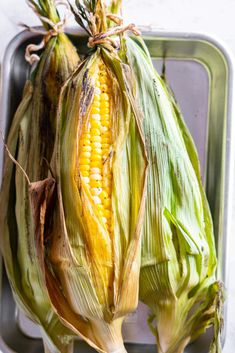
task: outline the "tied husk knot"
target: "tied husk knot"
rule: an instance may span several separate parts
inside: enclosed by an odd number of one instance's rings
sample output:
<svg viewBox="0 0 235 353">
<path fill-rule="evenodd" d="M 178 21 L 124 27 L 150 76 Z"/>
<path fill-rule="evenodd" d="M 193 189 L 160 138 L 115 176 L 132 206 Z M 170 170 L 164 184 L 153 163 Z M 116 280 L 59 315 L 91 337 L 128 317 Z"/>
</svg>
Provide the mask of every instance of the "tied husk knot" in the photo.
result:
<svg viewBox="0 0 235 353">
<path fill-rule="evenodd" d="M 89 36 L 88 45 L 89 48 L 93 48 L 97 46 L 102 46 L 111 51 L 116 50 L 120 48 L 120 44 L 118 39 L 111 37 L 116 37 L 122 35 L 126 32 L 131 32 L 138 37 L 141 33 L 138 29 L 135 24 L 124 25 L 123 20 L 121 16 L 115 13 L 108 13 L 104 1 L 98 1 L 100 0 L 92 2 L 92 1 L 83 2 L 85 1 L 76 1 L 76 8 L 71 6 L 72 11 L 74 14 L 76 20 L 83 29 L 87 32 Z M 111 4 L 110 9 L 113 11 L 119 7 L 119 5 Z"/>
<path fill-rule="evenodd" d="M 128 31 L 131 31 L 134 35 L 139 36 L 141 33 L 134 24 L 130 24 L 128 25 L 122 25 L 113 27 L 106 32 L 99 33 L 89 38 L 88 43 L 88 47 L 92 48 L 97 45 L 110 45 L 114 47 L 114 49 L 115 49 L 119 48 L 119 44 L 114 40 L 109 37 L 122 34 Z M 109 16 L 110 19 L 114 17 Z"/>
<path fill-rule="evenodd" d="M 45 4 L 42 3 L 37 5 L 37 1 L 31 0 L 26 0 L 29 6 L 39 18 L 42 22 L 45 28 L 44 31 L 39 29 L 33 28 L 24 24 L 21 25 L 30 32 L 43 35 L 43 40 L 38 44 L 31 44 L 27 45 L 25 52 L 25 57 L 26 61 L 32 65 L 40 60 L 40 57 L 35 53 L 45 48 L 46 45 L 51 38 L 55 37 L 64 32 L 64 28 L 67 23 L 70 9 L 68 4 L 66 0 L 57 0 L 51 1 L 53 0 L 48 1 L 49 8 L 44 8 Z M 53 6 L 57 6 L 62 4 L 65 8 L 64 18 L 60 20 L 58 13 L 55 11 L 47 11 L 53 9 Z"/>
</svg>

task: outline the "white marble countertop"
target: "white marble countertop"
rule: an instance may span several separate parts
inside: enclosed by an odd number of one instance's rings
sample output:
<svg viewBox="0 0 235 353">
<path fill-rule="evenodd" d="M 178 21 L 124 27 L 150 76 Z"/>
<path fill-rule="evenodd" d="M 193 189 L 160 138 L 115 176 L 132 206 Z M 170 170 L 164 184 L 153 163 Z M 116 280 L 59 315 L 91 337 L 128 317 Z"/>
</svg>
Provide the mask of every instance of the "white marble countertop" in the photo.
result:
<svg viewBox="0 0 235 353">
<path fill-rule="evenodd" d="M 124 16 L 127 21 L 134 22 L 139 25 L 152 25 L 160 30 L 172 31 L 195 32 L 205 33 L 222 40 L 235 56 L 235 22 L 234 18 L 235 12 L 235 0 L 132 0 L 123 0 L 125 7 Z M 24 0 L 0 0 L 0 60 L 2 59 L 4 51 L 11 38 L 21 30 L 17 24 L 24 23 L 30 25 L 40 24 L 34 14 L 28 8 Z M 229 286 L 227 296 L 228 307 L 227 330 L 227 334 L 226 341 L 223 353 L 233 353 L 235 350 L 235 255 L 235 238 L 232 233 L 229 240 L 229 267 L 230 271 L 229 276 Z M 235 211 L 233 218 L 235 221 Z"/>
</svg>

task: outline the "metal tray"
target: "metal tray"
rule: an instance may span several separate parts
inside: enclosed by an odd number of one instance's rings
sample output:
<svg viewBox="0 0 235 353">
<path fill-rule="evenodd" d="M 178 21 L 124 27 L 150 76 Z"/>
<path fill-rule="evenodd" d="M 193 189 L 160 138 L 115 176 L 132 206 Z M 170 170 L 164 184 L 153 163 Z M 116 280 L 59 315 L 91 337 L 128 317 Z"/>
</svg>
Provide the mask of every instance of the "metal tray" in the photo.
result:
<svg viewBox="0 0 235 353">
<path fill-rule="evenodd" d="M 163 57 L 166 68 L 166 76 L 180 105 L 186 122 L 192 134 L 199 153 L 202 175 L 212 213 L 219 262 L 218 269 L 218 277 L 227 284 L 227 252 L 228 240 L 231 218 L 231 201 L 233 146 L 234 135 L 232 127 L 232 88 L 233 72 L 231 59 L 227 50 L 217 41 L 209 37 L 198 34 L 156 32 L 150 31 L 143 34 L 152 57 L 154 64 L 160 73 L 163 65 Z M 0 302 L 0 353 L 38 353 L 43 351 L 39 328 L 30 321 L 16 308 L 8 282 L 3 268 L 0 274 L 2 279 Z M 6 51 L 2 68 L 2 88 L 0 124 L 1 131 L 7 133 L 12 118 L 21 98 L 23 86 L 29 73 L 29 68 L 24 59 L 24 52 L 27 44 L 40 41 L 40 37 L 28 32 L 22 32 L 12 40 Z M 133 353 L 151 353 L 156 351 L 154 338 L 148 329 L 145 318 L 148 313 L 148 308 L 141 303 L 137 312 L 128 317 L 124 325 L 124 338 L 126 343 L 127 351 Z M 210 331 L 186 349 L 186 353 L 207 353 L 210 339 Z M 71 34 L 71 38 L 79 47 L 79 51 L 85 53 L 86 49 L 86 37 L 81 33 L 78 38 Z M 82 342 L 77 340 L 74 352 L 95 352 L 83 342 Z M 0 145 L 0 173 L 2 170 L 3 144 Z M 226 321 L 226 303 L 225 305 L 225 325 Z"/>
</svg>

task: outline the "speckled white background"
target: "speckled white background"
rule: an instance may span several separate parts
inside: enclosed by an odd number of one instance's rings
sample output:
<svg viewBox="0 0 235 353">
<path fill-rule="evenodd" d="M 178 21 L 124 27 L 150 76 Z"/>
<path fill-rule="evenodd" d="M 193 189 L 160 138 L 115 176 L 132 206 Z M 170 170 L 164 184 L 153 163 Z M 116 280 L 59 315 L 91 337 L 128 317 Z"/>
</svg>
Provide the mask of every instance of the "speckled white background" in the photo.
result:
<svg viewBox="0 0 235 353">
<path fill-rule="evenodd" d="M 155 27 L 159 30 L 207 33 L 218 38 L 228 46 L 235 56 L 235 0 L 139 0 L 123 0 L 125 7 L 124 16 L 127 21 L 134 22 L 139 25 L 151 25 Z M 9 41 L 14 35 L 20 31 L 18 23 L 22 22 L 31 25 L 40 24 L 28 8 L 24 0 L 0 0 L 0 60 L 2 59 L 4 51 Z M 235 237 L 231 233 L 229 241 L 229 266 L 230 270 L 229 277 L 229 288 L 227 296 L 228 304 L 228 314 L 226 342 L 223 353 L 235 353 L 235 252 Z M 235 211 L 233 219 L 235 220 Z"/>
</svg>

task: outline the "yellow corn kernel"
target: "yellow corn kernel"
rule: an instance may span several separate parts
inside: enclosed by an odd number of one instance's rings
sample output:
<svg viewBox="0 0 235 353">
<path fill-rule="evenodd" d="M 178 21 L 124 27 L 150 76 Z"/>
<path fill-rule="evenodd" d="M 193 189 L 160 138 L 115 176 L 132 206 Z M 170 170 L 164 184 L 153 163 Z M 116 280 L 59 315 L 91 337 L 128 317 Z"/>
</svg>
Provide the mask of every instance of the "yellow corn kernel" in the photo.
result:
<svg viewBox="0 0 235 353">
<path fill-rule="evenodd" d="M 83 171 L 82 174 L 83 177 L 89 177 L 90 176 L 90 172 L 88 171 Z"/>
<path fill-rule="evenodd" d="M 100 111 L 100 114 L 109 114 L 110 110 L 110 105 L 108 101 L 102 101 L 102 104 L 100 104 L 100 109 L 99 107 Z"/>
<path fill-rule="evenodd" d="M 101 194 L 102 190 L 102 188 L 91 188 L 91 194 L 95 196 L 99 196 Z"/>
<path fill-rule="evenodd" d="M 104 210 L 104 208 L 102 204 L 98 204 L 97 207 L 98 210 L 103 212 Z"/>
<path fill-rule="evenodd" d="M 101 115 L 108 114 L 110 113 L 110 109 L 109 106 L 104 106 L 100 107 L 100 113 Z M 105 103 L 104 101 L 103 104 Z"/>
<path fill-rule="evenodd" d="M 101 117 L 101 121 L 110 120 L 108 121 L 112 120 L 110 118 L 110 114 L 102 114 Z"/>
<path fill-rule="evenodd" d="M 102 187 L 102 181 L 96 180 L 90 180 L 90 186 L 93 188 L 97 188 Z"/>
<path fill-rule="evenodd" d="M 101 175 L 102 173 L 102 169 L 100 168 L 91 168 L 90 173 L 93 174 L 97 174 Z"/>
<path fill-rule="evenodd" d="M 82 150 L 79 156 L 80 159 L 90 159 L 91 155 L 91 152 L 87 152 L 82 149 Z"/>
<path fill-rule="evenodd" d="M 91 168 L 98 168 L 102 169 L 103 166 L 102 161 L 96 161 L 98 160 L 95 161 L 91 160 L 90 165 Z"/>
<path fill-rule="evenodd" d="M 90 182 L 90 181 L 89 177 L 84 177 L 82 174 L 82 180 L 87 184 L 91 183 Z"/>
<path fill-rule="evenodd" d="M 109 123 L 109 125 L 111 125 L 111 120 L 108 114 L 108 117 L 106 114 L 104 117 L 104 114 L 101 118 L 101 125 L 104 125 L 104 123 Z M 107 128 L 110 130 L 110 126 Z"/>
<path fill-rule="evenodd" d="M 105 136 L 103 135 L 108 133 L 111 137 L 111 121 L 107 119 L 106 120 L 102 120 L 101 122 L 101 126 L 102 124 L 100 131 L 101 129 L 102 136 Z"/>
<path fill-rule="evenodd" d="M 109 95 L 106 93 L 101 93 L 100 97 L 101 105 L 102 105 L 104 101 L 109 101 L 110 99 Z"/>
<path fill-rule="evenodd" d="M 81 147 L 82 153 L 85 152 L 91 152 L 92 150 L 91 146 L 89 145 L 85 146 L 83 146 Z"/>
<path fill-rule="evenodd" d="M 103 213 L 105 218 L 106 217 L 107 220 L 111 218 L 112 214 L 110 210 L 106 209 L 105 208 Z"/>
<path fill-rule="evenodd" d="M 90 138 L 88 139 L 89 138 L 84 138 L 80 140 L 80 146 L 89 146 L 90 144 Z"/>
<path fill-rule="evenodd" d="M 100 108 L 97 106 L 92 106 L 91 112 L 91 116 L 93 114 L 100 114 Z"/>
<path fill-rule="evenodd" d="M 98 174 L 91 174 L 90 177 L 91 180 L 100 180 L 101 181 L 102 180 L 102 176 Z"/>
<path fill-rule="evenodd" d="M 101 142 L 93 142 L 92 141 L 91 146 L 93 150 L 97 149 L 101 149 L 102 147 L 102 146 Z"/>
<path fill-rule="evenodd" d="M 111 207 L 111 198 L 107 198 L 103 200 L 103 204 L 105 208 L 110 209 Z"/>
<path fill-rule="evenodd" d="M 92 136 L 91 138 L 91 142 L 100 142 L 101 144 L 102 140 L 101 136 Z"/>
<path fill-rule="evenodd" d="M 100 76 L 99 79 L 100 83 L 103 84 L 101 83 L 106 83 L 107 82 L 107 78 L 104 76 Z"/>
<path fill-rule="evenodd" d="M 102 155 L 102 145 L 100 142 L 100 146 L 99 144 L 98 146 L 99 142 L 94 142 L 95 145 L 96 143 L 95 147 L 92 148 L 94 148 L 93 153 L 96 152 L 94 153 L 98 154 Z"/>
<path fill-rule="evenodd" d="M 82 172 L 86 171 L 85 172 L 90 170 L 90 166 L 88 165 L 80 165 L 80 171 Z"/>
<path fill-rule="evenodd" d="M 102 190 L 102 193 L 101 191 L 100 196 L 103 201 L 109 197 L 108 193 L 104 190 Z"/>
<path fill-rule="evenodd" d="M 101 205 L 101 201 L 99 197 L 97 196 L 93 196 L 93 200 L 96 205 Z"/>
<path fill-rule="evenodd" d="M 91 135 L 94 136 L 100 136 L 101 134 L 101 129 L 95 128 L 92 127 L 91 131 Z"/>
<path fill-rule="evenodd" d="M 102 155 L 101 150 L 96 151 L 98 150 L 94 151 L 92 155 L 91 162 L 96 162 L 101 161 L 102 163 Z M 101 173 L 102 175 L 101 171 L 97 174 L 100 174 Z M 96 168 L 97 167 L 93 167 L 92 169 Z"/>
<path fill-rule="evenodd" d="M 101 118 L 100 114 L 92 114 L 91 117 L 91 123 L 94 119 L 96 121 L 100 121 L 101 119 Z"/>
<path fill-rule="evenodd" d="M 91 128 L 96 128 L 100 129 L 101 125 L 101 122 L 96 120 L 92 120 L 91 123 Z"/>
<path fill-rule="evenodd" d="M 81 166 L 85 166 L 90 164 L 90 160 L 86 158 L 83 159 L 79 158 L 80 167 Z"/>
<path fill-rule="evenodd" d="M 85 131 L 87 132 L 83 133 L 81 138 L 80 139 L 80 140 L 85 139 L 90 139 L 91 136 L 89 132 Z"/>
<path fill-rule="evenodd" d="M 97 161 L 98 162 L 102 162 L 102 158 L 103 158 L 101 154 L 93 154 L 91 158 L 91 162 Z"/>
<path fill-rule="evenodd" d="M 108 120 L 103 121 L 101 122 L 102 126 L 107 127 L 107 128 L 111 126 L 111 122 Z"/>
<path fill-rule="evenodd" d="M 102 101 L 100 105 L 100 111 L 103 111 L 105 109 L 109 109 L 110 108 L 110 104 L 109 101 Z"/>
</svg>

